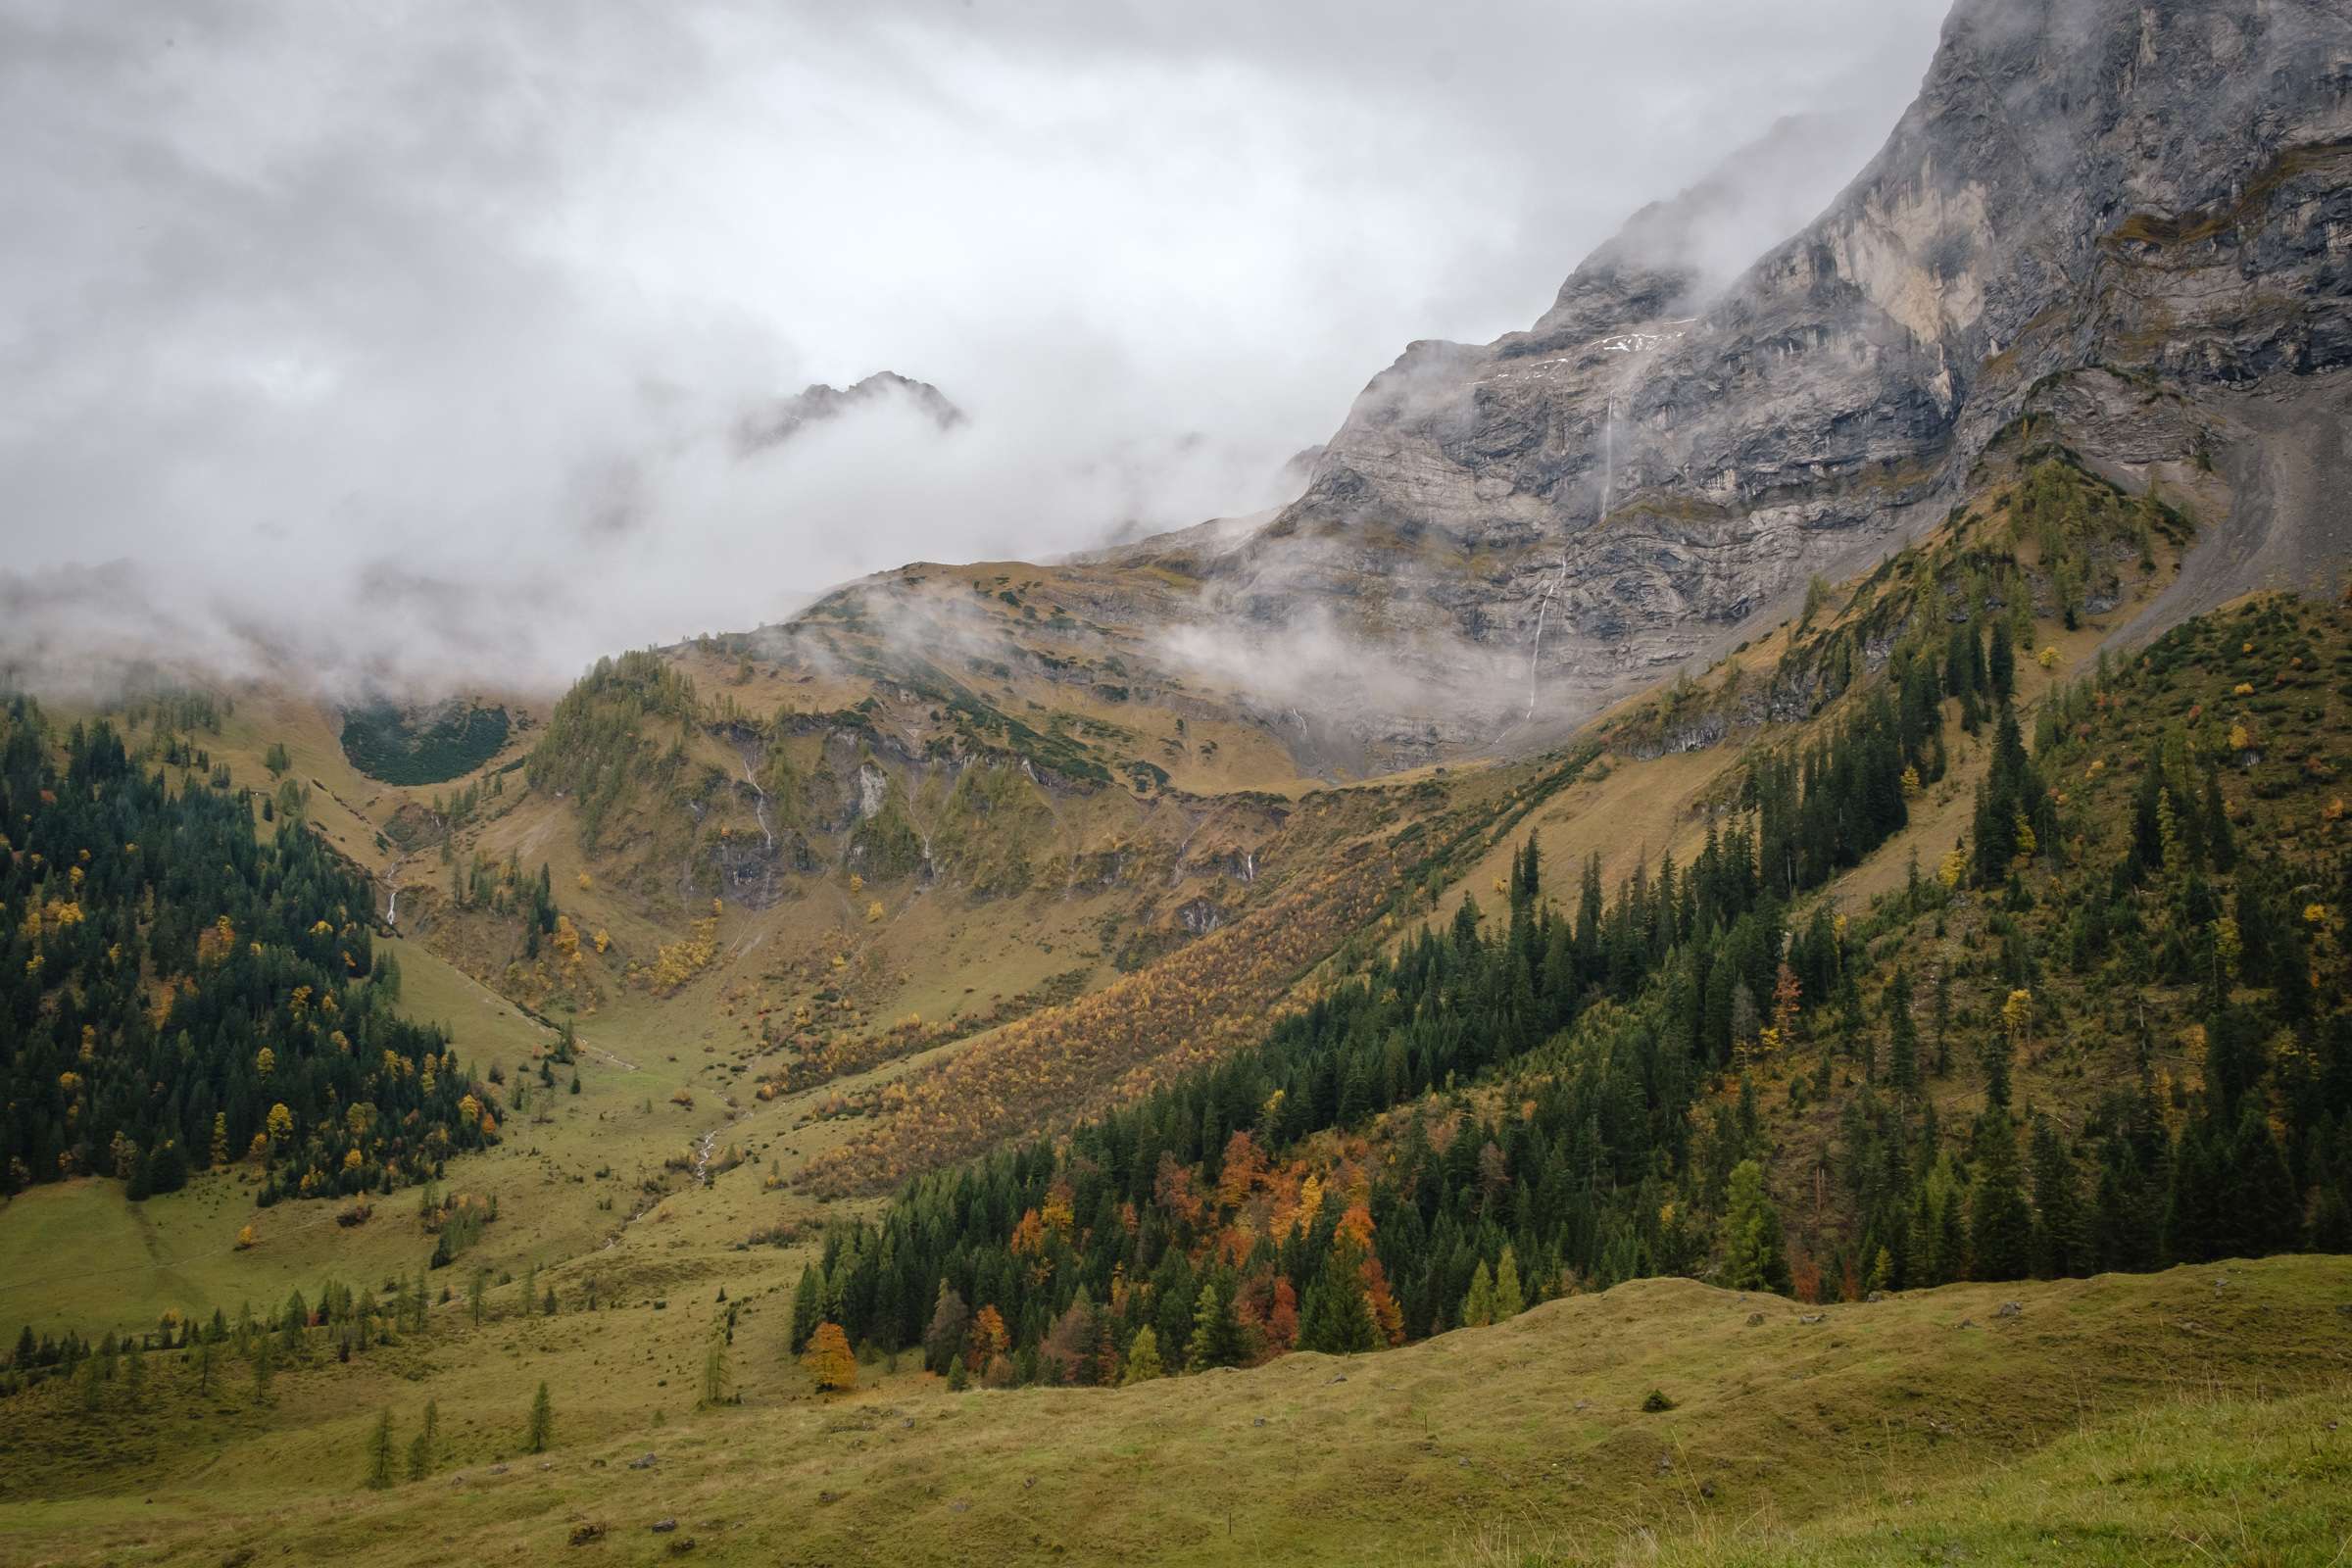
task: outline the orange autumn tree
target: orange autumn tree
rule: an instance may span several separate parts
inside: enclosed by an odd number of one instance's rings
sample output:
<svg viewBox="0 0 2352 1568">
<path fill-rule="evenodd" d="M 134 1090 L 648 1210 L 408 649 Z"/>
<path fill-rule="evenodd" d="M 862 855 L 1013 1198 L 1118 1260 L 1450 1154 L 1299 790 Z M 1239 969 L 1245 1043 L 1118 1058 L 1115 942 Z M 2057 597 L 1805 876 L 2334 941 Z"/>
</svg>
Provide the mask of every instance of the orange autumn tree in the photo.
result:
<svg viewBox="0 0 2352 1568">
<path fill-rule="evenodd" d="M 1404 1339 L 1404 1327 L 1401 1309 L 1391 1291 L 1384 1269 L 1376 1253 L 1367 1252 L 1359 1272 L 1364 1288 L 1365 1298 L 1376 1329 L 1390 1347 L 1401 1346 Z"/>
<path fill-rule="evenodd" d="M 1820 1264 L 1802 1248 L 1792 1250 L 1789 1260 L 1792 1292 L 1798 1301 L 1817 1304 L 1822 1298 L 1822 1270 Z"/>
<path fill-rule="evenodd" d="M 986 1304 L 974 1316 L 969 1332 L 967 1366 L 984 1368 L 998 1355 L 1007 1351 L 1010 1344 L 1008 1331 L 1000 1312 L 994 1304 Z"/>
<path fill-rule="evenodd" d="M 1238 1208 L 1266 1177 L 1268 1160 L 1247 1130 L 1233 1132 L 1226 1145 L 1217 1191 L 1217 1203 L 1227 1209 Z"/>
<path fill-rule="evenodd" d="M 819 1392 L 848 1392 L 857 1386 L 857 1363 L 843 1328 L 833 1322 L 821 1322 L 811 1334 L 807 1348 L 799 1359 Z"/>
<path fill-rule="evenodd" d="M 1296 1345 L 1299 1324 L 1298 1297 L 1287 1276 L 1263 1264 L 1236 1280 L 1233 1309 L 1251 1351 L 1246 1364 L 1257 1365 L 1290 1351 Z"/>
<path fill-rule="evenodd" d="M 1194 1191 L 1191 1168 L 1180 1163 L 1170 1154 L 1163 1151 L 1155 1167 L 1154 1201 L 1173 1219 L 1185 1227 L 1198 1226 L 1207 1206 Z"/>
<path fill-rule="evenodd" d="M 1296 1292 L 1288 1276 L 1277 1275 L 1273 1281 L 1270 1305 L 1265 1322 L 1265 1332 L 1270 1348 L 1277 1354 L 1287 1353 L 1295 1346 L 1298 1329 L 1298 1315 Z"/>
<path fill-rule="evenodd" d="M 1050 1188 L 1040 1214 L 1041 1220 L 1045 1229 L 1060 1237 L 1068 1237 L 1074 1226 L 1073 1200 L 1074 1197 L 1072 1188 L 1067 1178 L 1056 1178 Z"/>
</svg>

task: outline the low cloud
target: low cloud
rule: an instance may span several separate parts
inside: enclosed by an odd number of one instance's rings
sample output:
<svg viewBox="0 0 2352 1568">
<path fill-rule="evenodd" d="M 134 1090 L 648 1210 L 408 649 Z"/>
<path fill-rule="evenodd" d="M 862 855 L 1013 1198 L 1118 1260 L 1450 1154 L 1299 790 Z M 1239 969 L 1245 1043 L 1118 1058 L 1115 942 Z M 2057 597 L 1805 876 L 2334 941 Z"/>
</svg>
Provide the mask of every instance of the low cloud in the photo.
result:
<svg viewBox="0 0 2352 1568">
<path fill-rule="evenodd" d="M 47 684 L 123 658 L 390 687 L 554 685 L 611 649 L 774 620 L 828 584 L 908 560 L 1033 557 L 1270 505 L 1298 485 L 1286 460 L 1331 431 L 1367 376 L 1414 337 L 1485 338 L 1534 319 L 1572 262 L 1640 203 L 1683 185 L 1782 113 L 1835 97 L 1889 123 L 1933 44 L 1933 5 L 1671 2 L 1655 8 L 1502 4 L 1474 19 L 1409 6 L 1212 4 L 1160 15 L 1079 4 L 680 6 L 400 8 L 26 0 L 0 17 L 0 171 L 13 210 L 0 241 L 1 667 Z M 881 368 L 931 381 L 970 416 L 952 428 L 888 401 L 747 456 L 734 438 L 747 415 L 818 380 L 843 386 Z"/>
</svg>

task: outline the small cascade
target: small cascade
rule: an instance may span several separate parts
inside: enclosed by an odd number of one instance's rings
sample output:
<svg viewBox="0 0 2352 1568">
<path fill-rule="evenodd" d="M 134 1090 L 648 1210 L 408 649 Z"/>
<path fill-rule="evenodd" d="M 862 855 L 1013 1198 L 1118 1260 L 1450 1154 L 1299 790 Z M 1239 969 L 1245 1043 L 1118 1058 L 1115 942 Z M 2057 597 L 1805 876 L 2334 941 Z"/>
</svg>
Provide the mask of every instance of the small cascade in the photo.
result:
<svg viewBox="0 0 2352 1568">
<path fill-rule="evenodd" d="M 1531 652 L 1528 704 L 1522 722 L 1532 721 L 1539 694 L 1541 648 L 1550 602 L 1564 583 L 1570 565 L 1564 554 L 1559 566 L 1559 573 L 1544 589 L 1539 604 L 1539 612 Z M 1607 397 L 1604 407 L 1603 437 L 1603 475 L 1595 526 L 1606 520 L 1613 490 L 1614 468 L 1614 435 L 1617 397 L 1612 393 Z"/>
<path fill-rule="evenodd" d="M 764 790 L 756 779 L 748 756 L 739 757 L 746 781 L 755 792 L 756 800 L 756 817 L 761 829 L 767 852 L 772 855 L 775 845 L 767 814 L 767 805 L 768 799 Z"/>
<path fill-rule="evenodd" d="M 1600 493 L 1598 515 L 1595 522 L 1605 522 L 1613 491 L 1614 440 L 1616 398 L 1613 393 L 1606 399 L 1603 431 L 1603 481 Z"/>
<path fill-rule="evenodd" d="M 387 904 L 383 919 L 387 928 L 396 928 L 398 901 L 401 893 L 400 877 L 409 857 L 404 855 L 390 864 L 377 879 L 387 892 Z"/>
<path fill-rule="evenodd" d="M 1605 524 L 1615 498 L 1615 441 L 1619 404 L 1629 385 L 1646 372 L 1644 361 L 1652 352 L 1683 340 L 1689 318 L 1663 323 L 1667 330 L 1619 332 L 1595 341 L 1602 351 L 1624 356 L 1612 375 L 1617 387 L 1605 396 L 1602 425 L 1602 472 L 1593 526 Z M 1544 587 L 1540 602 L 1530 660 L 1528 703 L 1522 724 L 1533 720 L 1539 693 L 1542 644 L 1551 601 L 1564 585 L 1570 564 L 1564 553 L 1557 575 Z"/>
<path fill-rule="evenodd" d="M 1544 589 L 1539 604 L 1539 612 L 1531 652 L 1529 694 L 1527 708 L 1522 722 L 1532 721 L 1539 692 L 1541 648 L 1549 603 L 1564 582 L 1568 569 L 1568 562 L 1563 558 L 1558 575 Z"/>
</svg>

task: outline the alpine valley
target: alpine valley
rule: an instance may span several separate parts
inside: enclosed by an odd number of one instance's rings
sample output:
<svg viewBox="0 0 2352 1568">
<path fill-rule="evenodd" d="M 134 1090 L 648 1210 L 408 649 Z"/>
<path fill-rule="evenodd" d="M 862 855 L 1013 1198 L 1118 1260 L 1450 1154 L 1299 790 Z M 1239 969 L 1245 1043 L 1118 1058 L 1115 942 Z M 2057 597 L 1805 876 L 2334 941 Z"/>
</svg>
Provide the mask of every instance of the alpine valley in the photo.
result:
<svg viewBox="0 0 2352 1568">
<path fill-rule="evenodd" d="M 1278 509 L 1052 560 L 912 564 L 829 590 L 783 622 L 612 655 L 560 694 L 486 666 L 464 689 L 335 697 L 303 680 L 150 671 L 104 694 L 13 689 L 0 705 L 0 1554 L 17 1563 L 537 1562 L 2328 1563 L 2352 1532 L 2352 15 L 2336 0 L 1958 0 L 1913 104 L 1835 200 L 1738 266 L 1699 259 L 1822 140 L 1790 121 L 1586 257 L 1528 329 L 1480 345 L 1417 341 L 1373 379 Z M 890 372 L 775 401 L 737 432 L 747 450 L 804 441 L 883 402 L 956 427 L 955 392 Z"/>
</svg>

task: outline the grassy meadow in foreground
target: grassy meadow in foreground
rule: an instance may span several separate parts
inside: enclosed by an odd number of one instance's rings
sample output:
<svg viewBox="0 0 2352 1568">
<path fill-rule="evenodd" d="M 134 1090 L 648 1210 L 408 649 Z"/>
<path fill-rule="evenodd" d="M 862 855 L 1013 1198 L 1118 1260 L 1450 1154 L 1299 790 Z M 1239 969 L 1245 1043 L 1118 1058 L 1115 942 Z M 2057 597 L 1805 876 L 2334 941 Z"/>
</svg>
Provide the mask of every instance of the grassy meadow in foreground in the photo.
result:
<svg viewBox="0 0 2352 1568">
<path fill-rule="evenodd" d="M 722 1331 L 721 1269 L 707 1261 L 618 1278 L 626 1304 L 470 1326 L 460 1312 L 400 1344 L 278 1376 L 265 1414 L 242 1365 L 223 1359 L 209 1396 L 179 1357 L 152 1356 L 143 1415 L 115 1401 L 85 1414 L 74 1389 L 48 1389 L 7 1406 L 11 1477 L 0 1510 L 0 1556 L 17 1562 L 220 1562 L 261 1542 L 307 1561 L 429 1563 L 574 1561 L 575 1537 L 606 1561 L 662 1561 L 691 1539 L 697 1560 L 778 1562 L 1146 1561 L 1701 1563 L 2330 1561 L 2352 1530 L 2352 1278 L 2341 1259 L 2304 1256 L 2040 1284 L 1954 1287 L 1823 1309 L 1674 1280 L 1644 1280 L 1374 1357 L 1291 1356 L 1265 1367 L 1112 1389 L 949 1393 L 936 1377 L 869 1365 L 857 1393 L 821 1398 L 783 1361 L 784 1298 L 740 1291 L 725 1403 L 698 1409 L 704 1347 Z M 428 1394 L 438 1397 L 441 1440 L 427 1480 L 366 1490 L 369 1433 L 385 1408 L 405 1449 Z M 532 1390 L 550 1386 L 556 1433 L 545 1457 L 522 1452 Z"/>
</svg>

